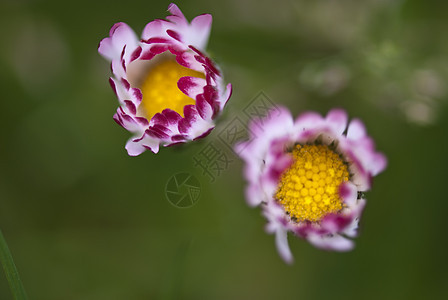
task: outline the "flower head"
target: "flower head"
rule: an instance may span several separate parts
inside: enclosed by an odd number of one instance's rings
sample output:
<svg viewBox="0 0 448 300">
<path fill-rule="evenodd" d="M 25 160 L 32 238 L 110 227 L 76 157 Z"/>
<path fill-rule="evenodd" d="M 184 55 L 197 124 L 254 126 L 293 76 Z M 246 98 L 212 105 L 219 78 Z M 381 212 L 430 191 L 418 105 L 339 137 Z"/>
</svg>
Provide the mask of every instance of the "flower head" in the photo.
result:
<svg viewBox="0 0 448 300">
<path fill-rule="evenodd" d="M 292 257 L 287 240 L 288 231 L 309 241 L 314 246 L 328 250 L 345 251 L 351 250 L 355 243 L 350 239 L 357 235 L 358 223 L 365 205 L 363 193 L 371 188 L 372 178 L 385 169 L 387 163 L 384 155 L 375 151 L 374 142 L 366 133 L 363 123 L 357 119 L 352 120 L 347 128 L 347 116 L 344 110 L 337 109 L 331 110 L 325 117 L 313 112 L 304 113 L 295 120 L 285 108 L 271 111 L 267 118 L 253 121 L 250 125 L 251 136 L 249 140 L 236 146 L 237 151 L 245 161 L 245 176 L 248 183 L 246 197 L 249 204 L 253 206 L 262 205 L 263 215 L 268 219 L 267 231 L 276 234 L 276 243 L 278 251 L 285 261 L 292 262 Z"/>
<path fill-rule="evenodd" d="M 148 149 L 157 154 L 160 145 L 168 146 L 193 140 L 206 136 L 214 127 L 214 121 L 230 97 L 232 88 L 230 84 L 225 86 L 220 70 L 204 52 L 209 36 L 212 18 L 209 14 L 199 15 L 189 23 L 176 5 L 172 4 L 167 8 L 171 15 L 164 20 L 156 19 L 145 26 L 140 40 L 130 27 L 124 23 L 117 23 L 110 29 L 110 36 L 105 38 L 100 42 L 98 52 L 110 62 L 113 75 L 110 79 L 110 83 L 118 98 L 120 105 L 114 117 L 115 121 L 134 135 L 128 141 L 126 147 L 129 155 L 138 155 Z"/>
</svg>

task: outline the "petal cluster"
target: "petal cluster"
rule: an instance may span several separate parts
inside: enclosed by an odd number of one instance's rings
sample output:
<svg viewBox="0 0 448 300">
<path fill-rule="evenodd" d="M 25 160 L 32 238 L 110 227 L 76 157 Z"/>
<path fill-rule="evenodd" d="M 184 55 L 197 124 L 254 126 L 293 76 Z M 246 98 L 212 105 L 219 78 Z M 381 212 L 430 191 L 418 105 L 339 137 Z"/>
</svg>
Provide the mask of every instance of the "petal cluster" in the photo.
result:
<svg viewBox="0 0 448 300">
<path fill-rule="evenodd" d="M 281 107 L 271 111 L 267 118 L 254 120 L 249 126 L 250 130 L 250 139 L 236 146 L 237 151 L 245 162 L 244 174 L 247 181 L 246 196 L 249 206 L 262 206 L 263 214 L 268 220 L 266 230 L 271 233 L 275 233 L 277 249 L 284 260 L 291 263 L 293 259 L 287 241 L 287 232 L 291 232 L 298 236 L 307 240 L 316 247 L 329 250 L 344 251 L 352 249 L 355 243 L 350 239 L 357 235 L 358 223 L 365 205 L 365 199 L 360 195 L 371 188 L 373 177 L 385 169 L 387 162 L 383 154 L 376 152 L 374 141 L 367 134 L 363 123 L 357 119 L 352 120 L 349 124 L 347 114 L 342 109 L 333 109 L 325 117 L 313 112 L 302 113 L 295 121 L 287 109 Z M 311 145 L 317 143 L 331 146 L 343 159 L 346 164 L 350 174 L 350 179 L 340 184 L 338 194 L 344 205 L 338 213 L 328 213 L 318 222 L 304 221 L 298 222 L 292 219 L 275 197 L 281 175 L 291 166 L 293 159 L 287 150 L 296 145 Z"/>
<path fill-rule="evenodd" d="M 111 28 L 109 37 L 104 38 L 100 43 L 98 51 L 104 57 L 111 62 L 112 76 L 109 81 L 119 101 L 120 105 L 114 117 L 115 121 L 134 135 L 127 141 L 126 148 L 130 156 L 138 155 L 148 149 L 155 153 L 159 151 L 160 145 L 167 146 L 190 141 L 206 136 L 215 127 L 215 119 L 222 110 L 230 97 L 232 88 L 230 84 L 225 86 L 220 70 L 210 58 L 204 52 L 209 36 L 212 18 L 209 14 L 199 15 L 189 23 L 180 10 L 174 3 L 167 8 L 171 14 L 166 20 L 156 19 L 146 25 L 140 39 L 126 23 L 117 23 Z M 181 66 L 203 74 L 203 78 L 186 76 L 179 79 L 177 86 L 182 93 L 193 99 L 195 104 L 191 104 L 183 106 L 183 115 L 169 107 L 149 117 L 142 111 L 141 105 L 143 97 L 139 84 L 147 71 L 160 60 L 170 56 Z"/>
</svg>

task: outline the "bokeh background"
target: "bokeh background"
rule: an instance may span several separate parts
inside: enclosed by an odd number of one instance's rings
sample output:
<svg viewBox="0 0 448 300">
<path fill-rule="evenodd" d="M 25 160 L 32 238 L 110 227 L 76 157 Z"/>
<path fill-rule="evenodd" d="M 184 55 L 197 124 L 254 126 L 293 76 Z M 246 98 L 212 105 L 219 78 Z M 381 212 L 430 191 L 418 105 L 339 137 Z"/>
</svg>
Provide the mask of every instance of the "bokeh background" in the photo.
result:
<svg viewBox="0 0 448 300">
<path fill-rule="evenodd" d="M 342 254 L 321 251 L 294 237 L 288 237 L 296 262 L 290 267 L 279 258 L 274 245 L 274 237 L 264 232 L 265 221 L 258 209 L 248 208 L 243 197 L 242 163 L 235 159 L 213 183 L 194 164 L 193 158 L 207 143 L 199 142 L 186 147 L 163 149 L 156 155 L 147 152 L 138 157 L 128 157 L 123 146 L 130 135 L 111 119 L 118 103 L 108 83 L 109 65 L 97 52 L 97 45 L 115 22 L 124 21 L 140 33 L 146 23 L 156 18 L 164 18 L 169 1 L 91 1 L 1 0 L 0 5 L 0 82 L 2 94 L 0 116 L 0 226 L 8 242 L 30 299 L 329 299 L 440 299 L 448 296 L 447 217 L 448 202 L 446 194 L 448 107 L 448 3 L 435 0 L 277 0 L 177 1 L 188 20 L 201 13 L 212 13 L 214 20 L 208 51 L 223 69 L 226 80 L 234 84 L 234 93 L 217 128 L 207 141 L 216 141 L 219 130 L 262 91 L 274 102 L 288 106 L 295 115 L 305 110 L 314 110 L 323 113 L 334 107 L 344 107 L 351 117 L 360 117 L 390 162 L 387 170 L 375 179 L 373 190 L 367 194 L 368 203 L 354 251 Z M 193 173 L 201 183 L 201 194 L 196 206 L 179 210 L 167 201 L 164 190 L 168 179 L 177 172 Z M 12 299 L 5 276 L 0 273 L 0 299 Z"/>
</svg>

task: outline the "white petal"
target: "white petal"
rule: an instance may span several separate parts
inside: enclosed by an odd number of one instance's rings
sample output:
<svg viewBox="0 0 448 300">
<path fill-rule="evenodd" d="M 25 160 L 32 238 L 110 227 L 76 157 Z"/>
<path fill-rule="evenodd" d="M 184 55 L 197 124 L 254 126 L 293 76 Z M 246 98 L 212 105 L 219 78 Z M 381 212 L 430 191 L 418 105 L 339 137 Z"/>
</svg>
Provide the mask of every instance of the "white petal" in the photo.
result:
<svg viewBox="0 0 448 300">
<path fill-rule="evenodd" d="M 341 135 L 344 131 L 346 129 L 348 117 L 345 111 L 341 109 L 333 109 L 328 113 L 326 117 L 326 121 L 327 121 L 336 134 Z"/>
<path fill-rule="evenodd" d="M 204 50 L 206 47 L 208 42 L 211 26 L 212 21 L 212 17 L 209 13 L 195 17 L 191 22 L 188 35 L 186 38 L 187 43 L 196 47 L 200 50 Z"/>
<path fill-rule="evenodd" d="M 110 37 L 103 39 L 100 43 L 98 51 L 102 55 L 106 58 L 110 60 L 119 60 L 124 47 L 126 45 L 126 53 L 132 53 L 137 46 L 138 42 L 137 36 L 134 32 L 127 24 L 121 22 L 115 24 L 110 31 Z"/>
<path fill-rule="evenodd" d="M 352 182 L 348 181 L 341 184 L 339 188 L 339 194 L 342 199 L 343 199 L 344 203 L 348 205 L 349 208 L 353 207 L 356 203 L 357 199 L 357 192 L 358 192 L 357 188 Z"/>
<path fill-rule="evenodd" d="M 295 125 L 298 131 L 299 130 L 300 131 L 308 129 L 312 129 L 321 124 L 323 120 L 322 116 L 320 114 L 313 112 L 305 112 L 300 115 L 295 121 Z"/>
<path fill-rule="evenodd" d="M 140 143 L 139 143 L 132 141 L 136 138 L 132 138 L 130 139 L 129 139 L 125 147 L 128 153 L 128 155 L 133 156 L 137 156 L 144 152 L 147 149 Z"/>
<path fill-rule="evenodd" d="M 310 234 L 307 238 L 308 241 L 315 246 L 322 249 L 329 250 L 339 251 L 343 252 L 345 251 L 349 251 L 353 249 L 354 245 L 353 241 L 350 240 L 342 236 L 336 234 L 331 236 L 323 236 L 315 234 Z"/>
<path fill-rule="evenodd" d="M 357 236 L 358 235 L 359 219 L 357 218 L 355 218 L 349 226 L 345 229 L 343 233 L 349 237 L 353 238 Z"/>
<path fill-rule="evenodd" d="M 351 140 L 356 140 L 362 138 L 366 136 L 366 130 L 364 124 L 358 119 L 353 119 L 350 123 L 348 127 L 347 134 L 347 138 L 349 138 Z"/>
<path fill-rule="evenodd" d="M 285 229 L 279 228 L 276 232 L 276 246 L 279 253 L 279 254 L 286 263 L 291 264 L 293 261 L 293 257 L 288 244 L 287 237 L 287 232 Z"/>
<path fill-rule="evenodd" d="M 262 200 L 262 196 L 260 193 L 260 188 L 259 186 L 254 184 L 250 184 L 246 189 L 245 193 L 246 195 L 246 199 L 249 206 L 254 207 L 260 205 L 263 199 Z"/>
</svg>

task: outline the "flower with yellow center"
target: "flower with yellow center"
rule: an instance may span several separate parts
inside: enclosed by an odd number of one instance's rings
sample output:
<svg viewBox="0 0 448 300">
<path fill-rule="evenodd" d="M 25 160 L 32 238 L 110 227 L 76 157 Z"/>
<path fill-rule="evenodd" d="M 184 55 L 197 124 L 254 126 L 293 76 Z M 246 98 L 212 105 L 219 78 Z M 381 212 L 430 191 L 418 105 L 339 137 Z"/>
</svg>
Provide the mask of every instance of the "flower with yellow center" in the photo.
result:
<svg viewBox="0 0 448 300">
<path fill-rule="evenodd" d="M 167 8 L 171 14 L 166 20 L 155 20 L 147 24 L 139 40 L 129 26 L 123 23 L 117 23 L 110 29 L 110 36 L 101 41 L 98 50 L 100 54 L 110 61 L 113 74 L 109 81 L 119 100 L 120 106 L 114 116 L 114 121 L 135 135 L 126 144 L 127 153 L 132 156 L 138 155 L 148 149 L 157 154 L 160 145 L 169 146 L 202 138 L 209 134 L 215 125 L 215 119 L 221 112 L 230 97 L 232 88 L 230 84 L 225 86 L 220 70 L 203 51 L 208 41 L 212 19 L 211 15 L 206 14 L 198 16 L 189 23 L 176 5 L 172 4 Z"/>
<path fill-rule="evenodd" d="M 291 232 L 307 240 L 316 247 L 329 250 L 344 251 L 352 249 L 354 245 L 350 238 L 356 237 L 358 224 L 365 202 L 362 194 L 371 188 L 372 177 L 383 171 L 387 163 L 384 155 L 375 151 L 373 140 L 367 135 L 363 124 L 355 118 L 347 127 L 347 115 L 343 110 L 335 109 L 329 112 L 325 118 L 316 113 L 304 113 L 295 120 L 285 108 L 279 108 L 271 111 L 266 118 L 252 121 L 250 125 L 251 136 L 249 141 L 237 145 L 236 150 L 245 162 L 245 175 L 248 185 L 246 194 L 248 203 L 253 206 L 261 205 L 265 216 L 268 220 L 267 231 L 276 234 L 276 244 L 281 257 L 288 262 L 292 262 L 292 256 L 287 241 L 287 231 Z"/>
</svg>

